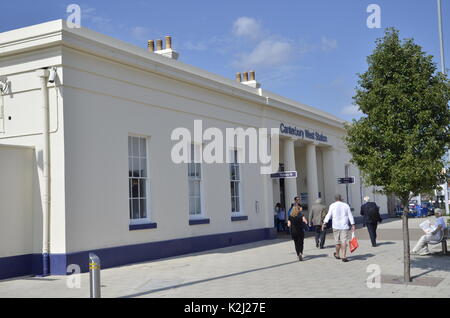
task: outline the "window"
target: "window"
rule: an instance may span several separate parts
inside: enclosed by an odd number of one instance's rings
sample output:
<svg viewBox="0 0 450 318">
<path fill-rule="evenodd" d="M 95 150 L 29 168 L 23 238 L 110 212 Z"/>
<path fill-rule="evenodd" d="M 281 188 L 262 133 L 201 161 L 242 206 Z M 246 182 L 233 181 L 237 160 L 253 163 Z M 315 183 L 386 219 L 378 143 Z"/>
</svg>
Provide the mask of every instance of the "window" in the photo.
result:
<svg viewBox="0 0 450 318">
<path fill-rule="evenodd" d="M 194 159 L 197 152 L 197 157 L 200 151 L 200 147 L 197 145 L 191 144 L 190 155 L 190 161 L 188 164 L 188 171 L 189 193 L 189 217 L 198 217 L 203 215 L 201 192 L 202 186 L 202 180 L 201 163 L 196 163 Z"/>
<path fill-rule="evenodd" d="M 128 146 L 129 186 L 129 203 L 130 223 L 135 224 L 142 223 L 149 220 L 148 211 L 148 183 L 147 160 L 147 137 L 128 136 Z"/>
<path fill-rule="evenodd" d="M 241 174 L 240 167 L 238 161 L 238 150 L 231 150 L 231 163 L 229 164 L 230 168 L 230 176 L 231 198 L 231 213 L 241 213 L 242 209 L 241 180 Z"/>
</svg>

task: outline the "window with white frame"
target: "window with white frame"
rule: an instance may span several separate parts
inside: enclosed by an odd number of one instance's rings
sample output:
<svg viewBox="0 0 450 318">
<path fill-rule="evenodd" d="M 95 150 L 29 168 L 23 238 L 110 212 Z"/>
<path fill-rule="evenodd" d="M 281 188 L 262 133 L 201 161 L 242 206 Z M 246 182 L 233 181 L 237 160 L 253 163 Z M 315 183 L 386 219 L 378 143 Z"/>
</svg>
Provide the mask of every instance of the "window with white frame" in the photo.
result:
<svg viewBox="0 0 450 318">
<path fill-rule="evenodd" d="M 138 223 L 141 221 L 145 221 L 149 219 L 148 210 L 148 183 L 147 160 L 147 138 L 138 136 L 128 136 L 128 146 L 129 186 L 129 203 L 130 223 Z"/>
<path fill-rule="evenodd" d="M 230 177 L 231 199 L 231 213 L 239 213 L 243 212 L 242 209 L 242 200 L 241 179 L 241 175 L 240 166 L 238 162 L 238 150 L 231 150 L 231 162 L 229 163 L 230 171 Z"/>
<path fill-rule="evenodd" d="M 190 155 L 190 161 L 188 164 L 188 171 L 189 193 L 189 216 L 195 218 L 203 215 L 202 202 L 202 178 L 201 163 L 196 163 L 194 159 L 196 154 L 199 155 L 200 149 L 200 145 L 191 144 Z"/>
</svg>

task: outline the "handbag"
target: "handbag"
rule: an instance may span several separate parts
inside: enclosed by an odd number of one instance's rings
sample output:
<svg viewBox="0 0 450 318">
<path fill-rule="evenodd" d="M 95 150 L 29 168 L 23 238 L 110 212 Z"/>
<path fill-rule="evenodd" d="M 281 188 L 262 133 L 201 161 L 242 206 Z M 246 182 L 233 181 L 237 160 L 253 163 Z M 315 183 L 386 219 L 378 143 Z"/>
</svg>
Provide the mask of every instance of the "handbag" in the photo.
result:
<svg viewBox="0 0 450 318">
<path fill-rule="evenodd" d="M 358 241 L 355 236 L 354 232 L 352 232 L 352 237 L 349 243 L 350 248 L 350 252 L 353 253 L 359 246 Z"/>
</svg>

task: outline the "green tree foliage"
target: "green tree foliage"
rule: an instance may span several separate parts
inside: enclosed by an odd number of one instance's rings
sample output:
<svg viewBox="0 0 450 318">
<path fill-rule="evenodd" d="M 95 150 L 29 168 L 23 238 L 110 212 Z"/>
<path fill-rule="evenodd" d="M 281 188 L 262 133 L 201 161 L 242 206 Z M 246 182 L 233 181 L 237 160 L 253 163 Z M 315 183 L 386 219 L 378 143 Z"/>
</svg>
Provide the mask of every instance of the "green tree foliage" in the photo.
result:
<svg viewBox="0 0 450 318">
<path fill-rule="evenodd" d="M 410 269 L 410 251 L 407 213 L 410 194 L 415 195 L 433 190 L 448 179 L 448 174 L 442 173 L 445 165 L 443 157 L 448 148 L 450 141 L 449 129 L 450 121 L 450 112 L 448 106 L 450 98 L 450 83 L 444 74 L 437 72 L 431 56 L 424 53 L 421 47 L 415 44 L 412 39 L 400 41 L 398 31 L 392 28 L 386 30 L 384 38 L 377 40 L 374 52 L 367 58 L 369 69 L 361 75 L 354 100 L 365 115 L 357 121 L 353 120 L 352 124 L 346 125 L 347 135 L 344 141 L 353 157 L 352 162 L 358 166 L 362 173 L 366 184 L 382 187 L 382 192 L 395 195 L 400 198 L 404 206 L 403 221 L 404 268 L 404 282 L 411 282 Z"/>
<path fill-rule="evenodd" d="M 400 42 L 398 31 L 390 27 L 383 38 L 378 40 L 374 53 L 367 58 L 369 69 L 361 75 L 354 100 L 362 112 L 366 115 L 346 127 L 347 131 L 346 144 L 353 157 L 352 161 L 360 168 L 367 184 L 381 186 L 384 193 L 397 195 L 404 203 L 409 200 L 410 192 L 416 194 L 428 192 L 444 182 L 446 177 L 443 173 L 444 163 L 443 156 L 450 142 L 449 128 L 450 116 L 448 105 L 450 98 L 450 84 L 445 75 L 437 72 L 431 56 L 424 53 L 421 47 L 415 44 L 411 38 Z"/>
</svg>

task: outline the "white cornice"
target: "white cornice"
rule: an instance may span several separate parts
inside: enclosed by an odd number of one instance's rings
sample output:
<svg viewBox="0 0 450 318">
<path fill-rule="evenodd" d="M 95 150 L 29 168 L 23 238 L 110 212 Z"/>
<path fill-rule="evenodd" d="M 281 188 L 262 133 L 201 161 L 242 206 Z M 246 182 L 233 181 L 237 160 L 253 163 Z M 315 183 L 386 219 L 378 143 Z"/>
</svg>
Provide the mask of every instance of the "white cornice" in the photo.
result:
<svg viewBox="0 0 450 318">
<path fill-rule="evenodd" d="M 85 28 L 72 29 L 67 27 L 64 20 L 56 20 L 28 27 L 0 33 L 0 57 L 35 50 L 39 48 L 59 45 L 75 49 L 145 70 L 183 81 L 228 95 L 233 96 L 307 117 L 337 128 L 343 129 L 344 121 L 330 114 L 263 90 L 261 97 L 258 90 L 234 81 L 181 62 L 154 53 L 148 52 L 144 49 Z"/>
</svg>

